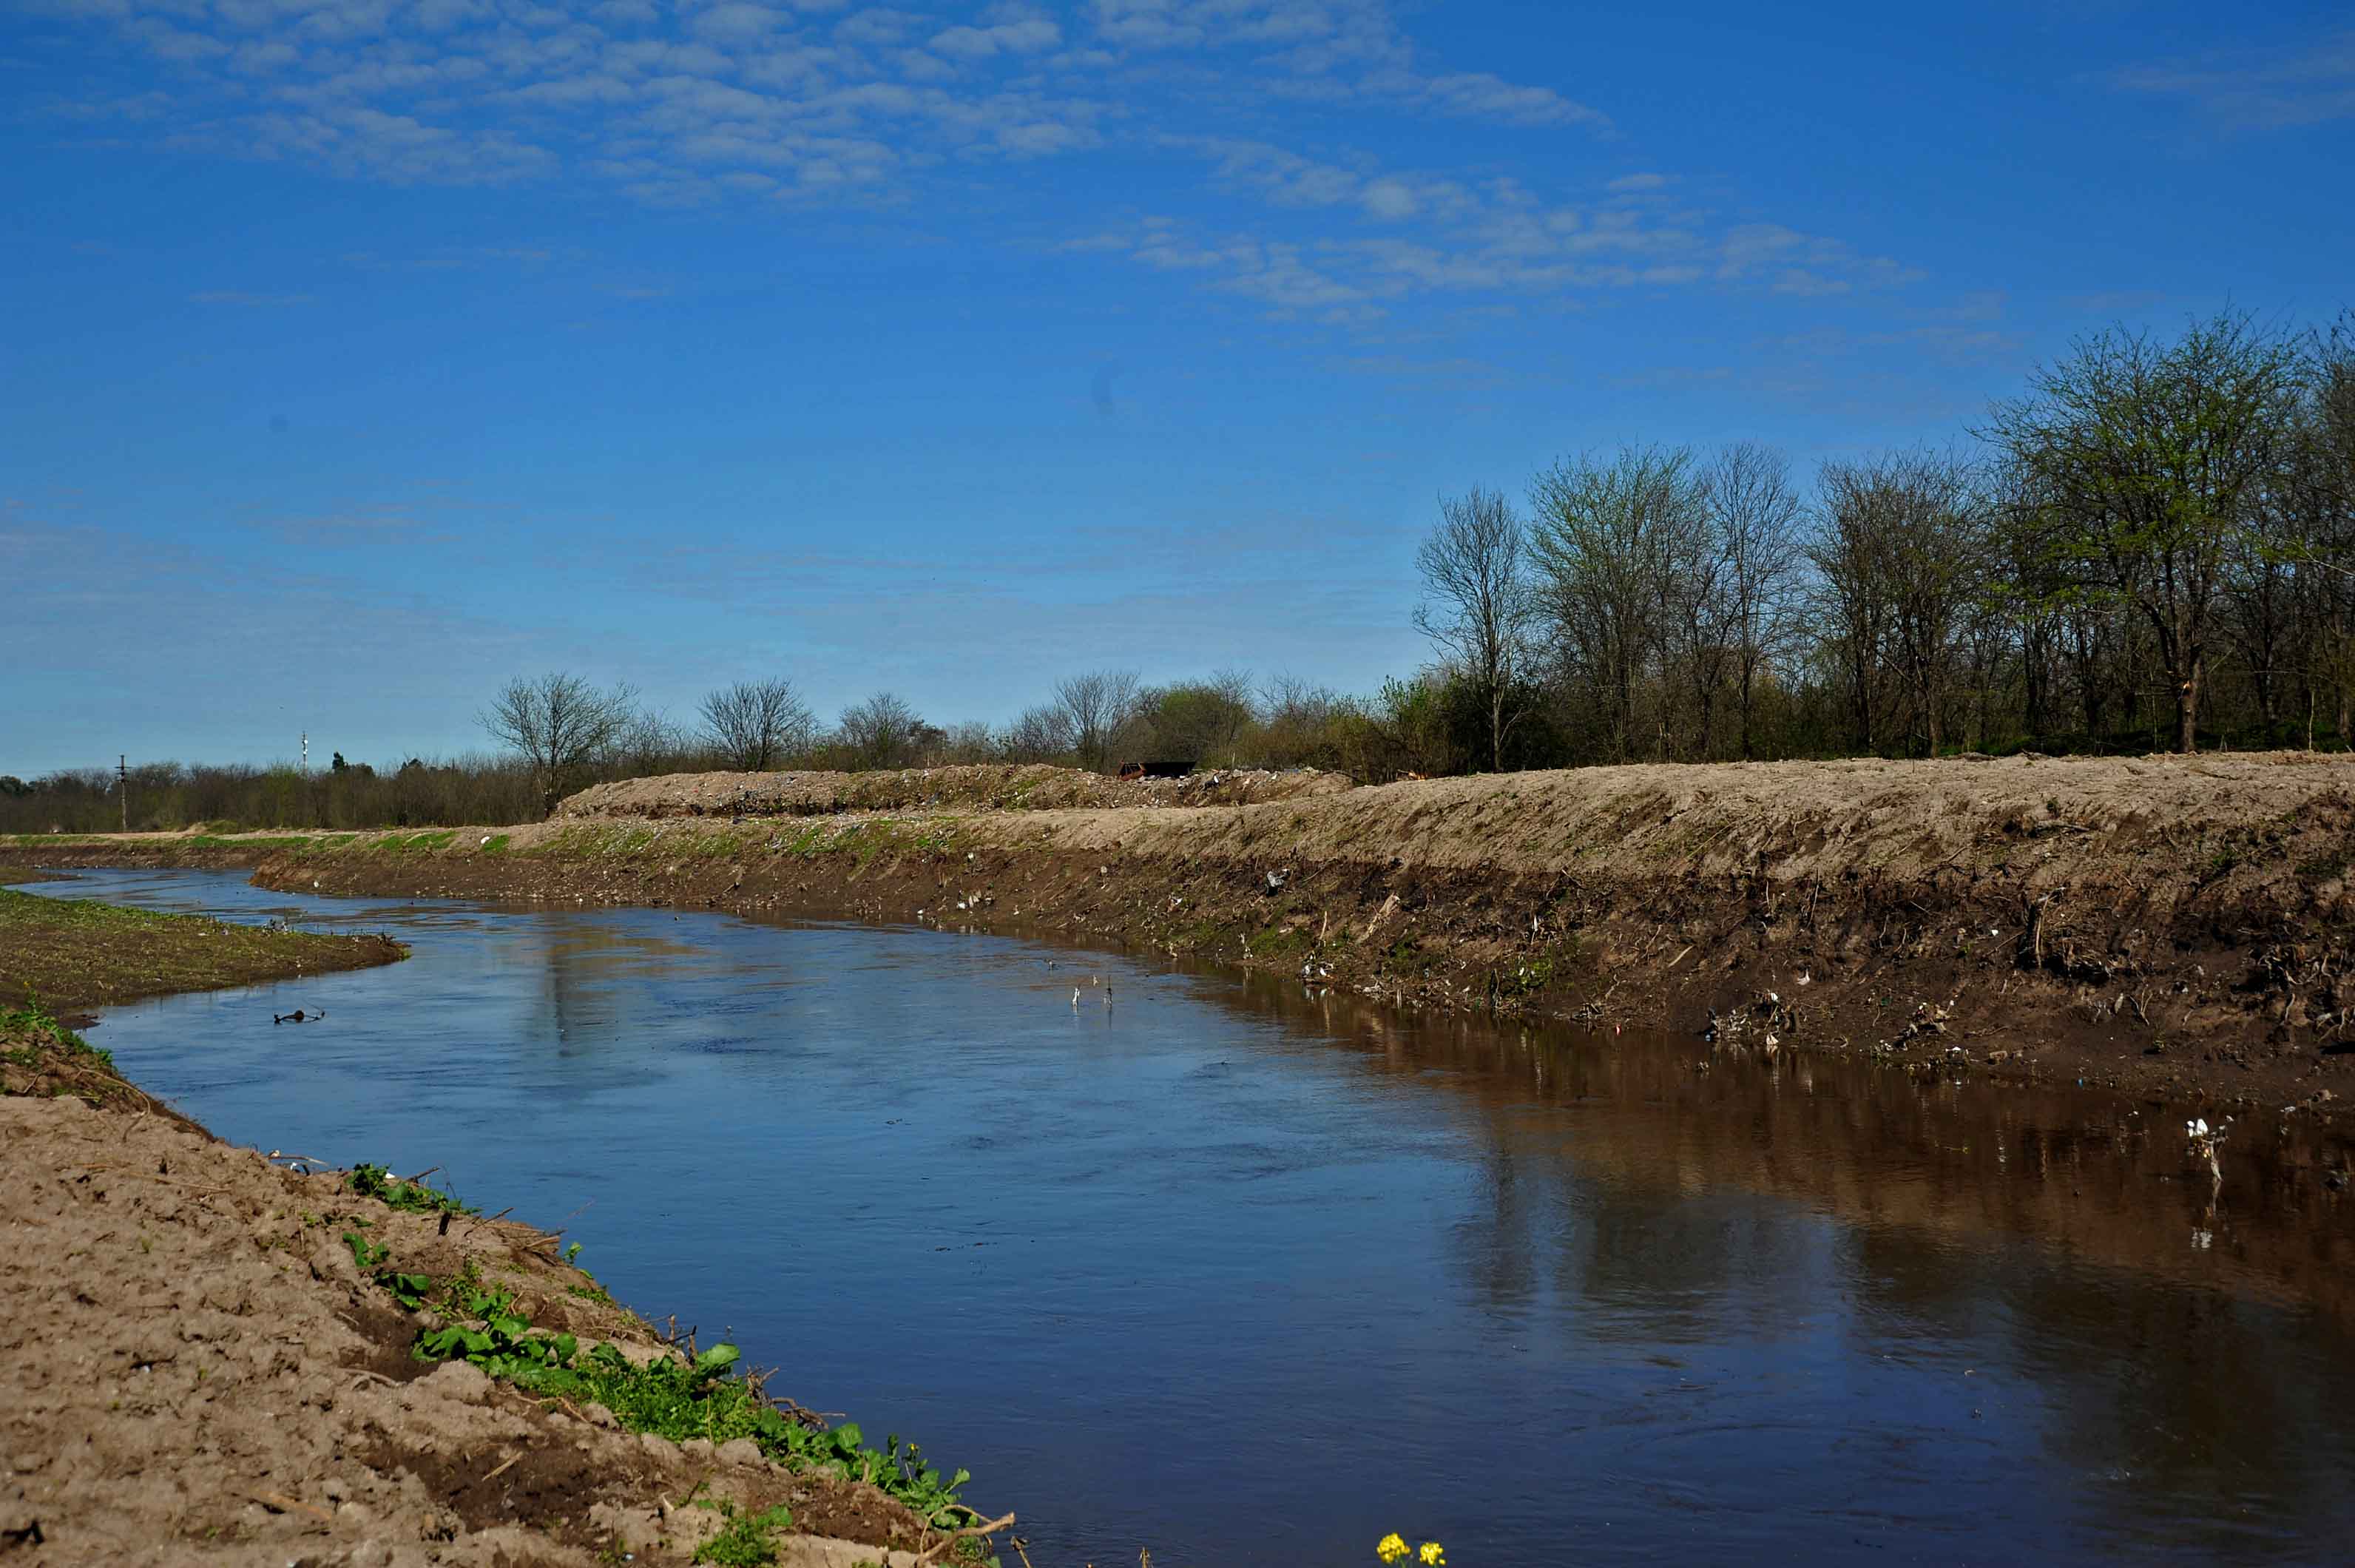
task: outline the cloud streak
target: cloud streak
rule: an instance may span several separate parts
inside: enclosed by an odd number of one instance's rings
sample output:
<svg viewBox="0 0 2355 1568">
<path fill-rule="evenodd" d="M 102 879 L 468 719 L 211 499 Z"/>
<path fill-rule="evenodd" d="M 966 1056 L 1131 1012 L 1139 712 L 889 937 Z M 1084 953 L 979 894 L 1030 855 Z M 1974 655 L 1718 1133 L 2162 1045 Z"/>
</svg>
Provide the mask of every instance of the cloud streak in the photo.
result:
<svg viewBox="0 0 2355 1568">
<path fill-rule="evenodd" d="M 1101 149 L 1172 154 L 1156 208 L 1188 216 L 1120 219 L 1067 248 L 1115 253 L 1284 315 L 1362 322 L 1422 292 L 1526 293 L 1710 284 L 1815 301 L 1911 281 L 1911 269 L 1769 221 L 1727 225 L 1675 197 L 1672 174 L 1626 173 L 1582 196 L 1542 196 L 1495 173 L 1396 167 L 1358 151 L 1298 152 L 1268 140 L 1265 104 L 1307 101 L 1371 121 L 1404 115 L 1480 121 L 1508 148 L 1523 129 L 1614 138 L 1607 114 L 1550 86 L 1476 70 L 1426 70 L 1387 0 L 1088 0 L 1054 10 L 1030 0 L 996 0 L 948 16 L 829 0 L 613 0 L 578 11 L 513 0 L 92 0 L 53 3 L 68 29 L 103 27 L 149 59 L 154 82 L 106 82 L 50 109 L 57 118 L 175 149 L 318 167 L 348 178 L 400 186 L 575 182 L 657 208 L 794 203 L 887 208 L 958 191 L 972 169 L 1078 159 Z M 300 297 L 221 293 L 197 296 L 203 304 L 293 304 Z"/>
<path fill-rule="evenodd" d="M 2135 65 L 2111 74 L 2110 84 L 2118 91 L 2189 101 L 2215 121 L 2235 129 L 2275 130 L 2312 126 L 2355 116 L 2355 28 L 2314 42 L 2269 51 L 2238 51 L 2192 59 Z"/>
</svg>

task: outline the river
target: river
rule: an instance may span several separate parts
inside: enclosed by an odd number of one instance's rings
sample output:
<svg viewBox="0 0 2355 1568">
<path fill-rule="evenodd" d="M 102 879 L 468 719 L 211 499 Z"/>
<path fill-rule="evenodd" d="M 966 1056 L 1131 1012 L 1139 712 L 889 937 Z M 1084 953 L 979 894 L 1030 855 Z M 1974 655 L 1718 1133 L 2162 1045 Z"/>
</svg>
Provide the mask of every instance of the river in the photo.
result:
<svg viewBox="0 0 2355 1568">
<path fill-rule="evenodd" d="M 1537 1030 L 1407 1016 L 1270 981 L 982 934 L 641 910 L 313 899 L 252 889 L 234 873 L 96 871 L 32 891 L 399 936 L 415 955 L 389 968 L 111 1008 L 92 1033 L 133 1079 L 234 1141 L 441 1174 L 461 1196 L 564 1232 L 618 1298 L 781 1368 L 773 1387 L 975 1471 L 969 1500 L 1017 1511 L 1039 1568 L 1114 1563 L 1364 1565 L 1387 1531 L 1444 1541 L 1452 1568 L 1623 1562 L 2327 1562 L 2355 1531 L 2355 1192 L 2329 1185 L 2349 1149 L 2270 1115 L 2234 1126 L 2221 1189 L 2184 1159 L 2180 1112 L 2075 1093 L 1922 1080 L 1862 1064 L 1712 1051 L 1691 1038 Z M 273 1027 L 296 1004 L 325 1019 Z"/>
</svg>

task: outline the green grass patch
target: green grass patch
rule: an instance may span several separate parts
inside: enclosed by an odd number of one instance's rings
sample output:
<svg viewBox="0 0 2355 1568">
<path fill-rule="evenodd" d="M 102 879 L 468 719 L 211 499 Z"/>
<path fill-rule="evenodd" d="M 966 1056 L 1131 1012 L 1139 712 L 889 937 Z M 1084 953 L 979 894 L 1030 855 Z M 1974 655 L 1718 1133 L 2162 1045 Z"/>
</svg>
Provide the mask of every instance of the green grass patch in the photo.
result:
<svg viewBox="0 0 2355 1568">
<path fill-rule="evenodd" d="M 60 1011 L 112 1004 L 148 996 L 208 989 L 357 967 L 400 958 L 407 950 L 384 937 L 325 934 L 226 923 L 203 917 L 127 909 L 90 901 L 57 899 L 0 889 L 0 1001 L 37 995 Z"/>
<path fill-rule="evenodd" d="M 791 1509 L 780 1505 L 756 1513 L 739 1513 L 732 1503 L 702 1504 L 716 1507 L 729 1519 L 726 1527 L 698 1548 L 691 1561 L 697 1564 L 711 1564 L 718 1568 L 763 1568 L 777 1562 L 779 1554 L 778 1534 L 792 1526 Z"/>
<path fill-rule="evenodd" d="M 109 1052 L 91 1046 L 35 1001 L 22 1006 L 0 1008 L 0 1093 L 15 1096 L 78 1097 L 95 1107 L 117 1104 L 137 1104 L 144 1099 L 122 1078 Z"/>
<path fill-rule="evenodd" d="M 378 852 L 397 855 L 446 849 L 455 842 L 456 829 L 408 833 L 390 833 L 380 839 L 371 848 Z"/>
</svg>

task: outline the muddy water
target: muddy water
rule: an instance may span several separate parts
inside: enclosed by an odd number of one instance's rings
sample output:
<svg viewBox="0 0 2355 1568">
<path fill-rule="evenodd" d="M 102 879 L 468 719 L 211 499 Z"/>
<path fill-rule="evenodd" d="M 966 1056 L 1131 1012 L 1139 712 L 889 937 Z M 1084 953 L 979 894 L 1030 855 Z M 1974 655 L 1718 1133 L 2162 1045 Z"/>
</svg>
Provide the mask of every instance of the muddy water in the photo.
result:
<svg viewBox="0 0 2355 1568">
<path fill-rule="evenodd" d="M 632 1306 L 739 1339 L 796 1396 L 975 1470 L 975 1501 L 1020 1509 L 1035 1563 L 1188 1564 L 1361 1564 L 1387 1530 L 1441 1538 L 1453 1565 L 1677 1562 L 2343 1562 L 2355 1514 L 2355 1193 L 2328 1184 L 2349 1150 L 2266 1117 L 2234 1128 L 2221 1189 L 2184 1163 L 2178 1113 L 2091 1098 L 1938 1083 L 1851 1065 L 1718 1054 L 1689 1040 L 1529 1034 L 1409 1019 L 1217 972 L 1185 973 L 1002 938 L 633 911 L 559 912 L 289 898 L 218 873 L 106 872 L 35 891 L 397 933 L 416 955 L 395 968 L 116 1009 L 95 1032 L 133 1076 L 234 1140 L 446 1172 L 456 1187 L 586 1243 L 585 1263 Z M 272 1027 L 296 1003 L 328 1010 L 324 1023 Z"/>
</svg>

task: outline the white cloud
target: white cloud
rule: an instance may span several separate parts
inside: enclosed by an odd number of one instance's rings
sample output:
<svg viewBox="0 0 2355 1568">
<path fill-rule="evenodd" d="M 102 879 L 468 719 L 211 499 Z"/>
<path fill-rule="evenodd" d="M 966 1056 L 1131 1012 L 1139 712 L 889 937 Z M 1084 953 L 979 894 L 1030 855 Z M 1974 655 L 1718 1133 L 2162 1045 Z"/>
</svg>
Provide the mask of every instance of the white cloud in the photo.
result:
<svg viewBox="0 0 2355 1568">
<path fill-rule="evenodd" d="M 932 36 L 928 46 L 938 54 L 970 60 L 986 59 L 1002 53 L 1032 54 L 1057 47 L 1061 40 L 1060 29 L 1050 20 L 1036 17 L 984 27 L 955 26 Z"/>
<path fill-rule="evenodd" d="M 1285 312 L 1367 314 L 1421 291 L 1522 295 L 1595 288 L 1717 286 L 1824 297 L 1912 283 L 1920 274 L 1895 261 L 1771 222 L 1727 224 L 1678 198 L 1666 171 L 1620 174 L 1592 202 L 1569 202 L 1501 160 L 1524 155 L 1527 142 L 1476 130 L 1497 142 L 1466 159 L 1479 172 L 1387 166 L 1348 144 L 1351 121 L 1404 112 L 1608 136 L 1607 116 L 1555 86 L 1422 66 L 1390 0 L 1069 0 L 1060 8 L 1007 0 L 933 12 L 825 0 L 613 0 L 581 10 L 513 0 L 101 0 L 68 13 L 150 55 L 162 90 L 45 106 L 45 112 L 183 149 L 303 163 L 361 180 L 478 184 L 571 177 L 655 205 L 790 200 L 878 205 L 916 201 L 954 162 L 1068 159 L 1111 142 L 1185 154 L 1167 162 L 1167 210 L 1211 208 L 1188 222 L 1082 219 L 1079 248 L 1100 248 Z M 1286 101 L 1315 101 L 1327 144 L 1297 152 L 1269 140 Z M 2294 80 L 2326 92 L 2334 77 L 2301 67 Z"/>
<path fill-rule="evenodd" d="M 698 37 L 721 43 L 741 43 L 763 37 L 787 25 L 788 18 L 769 7 L 736 0 L 727 0 L 689 15 L 687 28 Z"/>
<path fill-rule="evenodd" d="M 2355 116 L 2355 28 L 2299 45 L 2271 50 L 2242 50 L 2190 60 L 2137 65 L 2111 73 L 2110 84 L 2120 91 L 2187 99 L 2222 123 L 2245 129 L 2296 129 Z"/>
<path fill-rule="evenodd" d="M 1391 95 L 1448 115 L 1482 118 L 1526 126 L 1581 124 L 1602 130 L 1611 126 L 1608 116 L 1587 105 L 1576 102 L 1548 88 L 1513 84 L 1487 73 L 1460 73 L 1431 78 L 1418 77 L 1408 71 L 1389 71 L 1367 79 L 1366 91 Z"/>
</svg>

